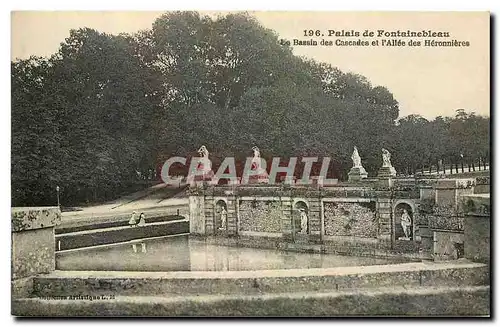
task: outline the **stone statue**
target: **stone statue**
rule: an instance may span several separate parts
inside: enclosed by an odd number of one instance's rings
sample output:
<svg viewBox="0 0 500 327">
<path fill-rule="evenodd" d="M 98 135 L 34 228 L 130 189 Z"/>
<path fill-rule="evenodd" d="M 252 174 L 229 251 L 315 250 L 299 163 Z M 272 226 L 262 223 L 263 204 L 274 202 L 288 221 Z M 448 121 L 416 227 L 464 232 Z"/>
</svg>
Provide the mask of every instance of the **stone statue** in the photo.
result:
<svg viewBox="0 0 500 327">
<path fill-rule="evenodd" d="M 356 182 L 361 180 L 365 178 L 367 178 L 368 175 L 361 163 L 361 159 L 357 148 L 355 145 L 351 158 L 353 162 L 353 166 L 350 170 L 348 174 L 350 183 L 351 182 Z"/>
<path fill-rule="evenodd" d="M 353 161 L 353 168 L 357 168 L 362 167 L 361 163 L 361 159 L 359 155 L 357 147 L 355 145 L 353 153 L 351 157 L 351 158 Z"/>
<path fill-rule="evenodd" d="M 251 170 L 254 171 L 254 174 L 250 176 L 249 182 L 252 183 L 268 183 L 269 181 L 268 174 L 265 167 L 263 169 L 262 165 L 262 161 L 259 148 L 255 145 L 252 149 L 253 153 L 253 157 L 251 163 Z"/>
<path fill-rule="evenodd" d="M 385 181 L 383 182 L 386 183 L 391 183 L 390 178 L 395 177 L 396 175 L 396 171 L 394 167 L 392 166 L 391 161 L 391 156 L 390 152 L 386 149 L 382 147 L 382 158 L 383 162 L 382 166 L 379 170 L 378 175 L 378 177 Z"/>
<path fill-rule="evenodd" d="M 209 152 L 206 147 L 207 146 L 202 145 L 198 150 L 199 155 L 200 153 L 200 157 L 198 160 L 198 165 L 197 170 L 201 170 L 205 173 L 209 173 L 211 170 L 211 163 L 209 159 Z"/>
<path fill-rule="evenodd" d="M 254 146 L 252 149 L 254 154 L 253 156 L 251 169 L 254 170 L 259 170 L 261 165 L 261 160 L 260 151 L 258 147 Z"/>
<path fill-rule="evenodd" d="M 382 155 L 383 163 L 382 167 L 392 167 L 391 160 L 390 162 L 391 155 L 389 151 L 383 148 L 382 149 Z"/>
<path fill-rule="evenodd" d="M 406 238 L 409 239 L 411 234 L 411 224 L 412 226 L 411 218 L 408 213 L 406 209 L 404 209 L 402 214 L 401 217 L 401 225 Z"/>
<path fill-rule="evenodd" d="M 222 230 L 226 230 L 227 222 L 227 212 L 225 207 L 223 207 L 222 206 L 220 215 L 221 221 L 221 225 L 220 229 Z"/>
<path fill-rule="evenodd" d="M 199 149 L 198 152 L 199 153 L 201 157 L 208 158 L 209 154 L 209 153 L 207 149 L 203 144 Z"/>
<path fill-rule="evenodd" d="M 301 231 L 299 231 L 303 234 L 307 234 L 307 230 L 308 220 L 307 214 L 305 211 L 305 209 L 300 209 L 300 215 L 301 227 Z"/>
<path fill-rule="evenodd" d="M 201 182 L 209 181 L 213 178 L 214 174 L 212 170 L 212 166 L 211 162 L 209 158 L 209 153 L 206 146 L 202 145 L 198 150 L 199 157 L 193 158 L 193 162 L 196 162 L 196 166 L 191 169 L 196 170 L 189 173 L 187 178 L 187 182 L 191 187 Z"/>
</svg>

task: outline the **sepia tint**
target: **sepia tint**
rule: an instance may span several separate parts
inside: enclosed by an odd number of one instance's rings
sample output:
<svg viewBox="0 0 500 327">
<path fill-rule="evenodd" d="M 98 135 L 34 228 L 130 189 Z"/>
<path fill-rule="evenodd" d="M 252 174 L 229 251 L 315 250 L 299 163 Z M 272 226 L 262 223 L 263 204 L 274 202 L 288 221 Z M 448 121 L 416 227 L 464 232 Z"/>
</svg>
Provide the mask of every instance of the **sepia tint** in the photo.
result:
<svg viewBox="0 0 500 327">
<path fill-rule="evenodd" d="M 490 13 L 482 12 L 13 12 L 11 72 L 12 126 L 11 157 L 12 314 L 16 316 L 119 316 L 286 317 L 459 316 L 490 317 Z"/>
</svg>

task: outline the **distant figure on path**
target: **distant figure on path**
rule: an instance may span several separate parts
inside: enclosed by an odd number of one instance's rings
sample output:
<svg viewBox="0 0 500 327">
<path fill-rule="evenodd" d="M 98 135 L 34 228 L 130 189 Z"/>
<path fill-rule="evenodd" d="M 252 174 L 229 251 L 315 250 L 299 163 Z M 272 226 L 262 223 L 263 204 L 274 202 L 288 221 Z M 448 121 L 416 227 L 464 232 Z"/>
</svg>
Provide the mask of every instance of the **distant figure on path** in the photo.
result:
<svg viewBox="0 0 500 327">
<path fill-rule="evenodd" d="M 136 217 L 136 213 L 134 210 L 129 221 L 129 225 L 133 226 L 137 224 Z"/>
<path fill-rule="evenodd" d="M 142 211 L 139 217 L 139 222 L 136 224 L 139 226 L 144 226 L 145 224 L 145 215 Z"/>
</svg>

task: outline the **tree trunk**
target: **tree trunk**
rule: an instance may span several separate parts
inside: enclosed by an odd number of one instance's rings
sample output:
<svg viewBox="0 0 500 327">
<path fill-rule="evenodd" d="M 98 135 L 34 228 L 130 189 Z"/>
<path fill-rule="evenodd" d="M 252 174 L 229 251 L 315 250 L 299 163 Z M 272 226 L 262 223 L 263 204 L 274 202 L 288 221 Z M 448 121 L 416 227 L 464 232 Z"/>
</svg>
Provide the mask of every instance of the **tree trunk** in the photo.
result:
<svg viewBox="0 0 500 327">
<path fill-rule="evenodd" d="M 225 105 L 224 106 L 226 111 L 227 111 L 230 105 L 231 99 L 232 97 L 231 92 L 231 88 L 229 88 L 225 103 Z"/>
</svg>

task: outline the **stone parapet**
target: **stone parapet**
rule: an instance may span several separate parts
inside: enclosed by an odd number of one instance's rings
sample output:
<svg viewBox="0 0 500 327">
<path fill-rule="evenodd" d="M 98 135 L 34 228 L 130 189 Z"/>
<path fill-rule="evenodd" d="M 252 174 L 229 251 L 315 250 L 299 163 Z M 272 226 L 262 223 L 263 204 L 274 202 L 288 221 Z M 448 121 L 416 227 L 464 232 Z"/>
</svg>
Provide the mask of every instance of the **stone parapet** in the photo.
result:
<svg viewBox="0 0 500 327">
<path fill-rule="evenodd" d="M 28 230 L 32 230 L 44 228 L 53 227 L 60 224 L 61 220 L 61 213 L 59 207 L 13 207 L 11 210 L 11 232 L 19 232 Z"/>
<path fill-rule="evenodd" d="M 19 296 L 19 292 L 23 293 L 24 285 L 29 285 L 29 278 L 36 275 L 44 273 L 49 273 L 55 269 L 55 238 L 54 227 L 61 222 L 61 213 L 59 207 L 14 207 L 11 209 L 12 253 L 11 264 L 12 294 L 14 297 Z"/>
</svg>

